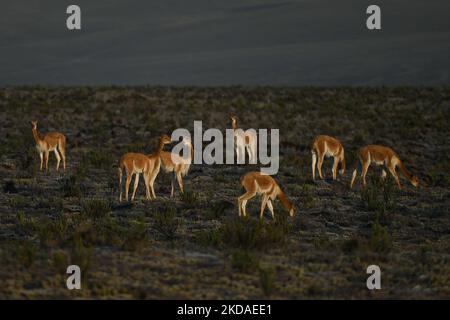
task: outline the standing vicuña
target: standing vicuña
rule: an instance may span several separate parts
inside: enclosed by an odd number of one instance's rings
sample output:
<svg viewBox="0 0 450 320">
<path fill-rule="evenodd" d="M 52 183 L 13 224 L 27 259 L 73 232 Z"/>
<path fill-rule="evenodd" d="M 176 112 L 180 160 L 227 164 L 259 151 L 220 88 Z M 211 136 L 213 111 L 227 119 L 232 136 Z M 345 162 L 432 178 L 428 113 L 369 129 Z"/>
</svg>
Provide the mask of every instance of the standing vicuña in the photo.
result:
<svg viewBox="0 0 450 320">
<path fill-rule="evenodd" d="M 408 179 L 413 186 L 418 187 L 419 183 L 418 178 L 410 174 L 404 166 L 399 157 L 391 148 L 377 145 L 369 145 L 364 147 L 363 147 L 358 150 L 359 164 L 356 169 L 354 169 L 350 186 L 352 189 L 359 168 L 361 171 L 361 175 L 364 187 L 366 184 L 366 175 L 370 164 L 381 165 L 388 169 L 397 182 L 399 188 L 402 189 L 396 169 L 397 165 L 407 180 Z M 386 172 L 383 168 L 382 173 L 382 178 L 386 178 Z"/>
<path fill-rule="evenodd" d="M 289 213 L 291 217 L 294 215 L 295 211 L 294 205 L 289 200 L 279 186 L 271 176 L 262 174 L 259 172 L 250 172 L 240 177 L 240 182 L 246 191 L 247 192 L 238 198 L 239 216 L 247 216 L 246 207 L 247 201 L 251 199 L 258 194 L 262 194 L 262 200 L 260 212 L 260 218 L 262 218 L 265 207 L 268 206 L 274 220 L 275 219 L 272 201 L 278 197 L 284 207 Z"/>
<path fill-rule="evenodd" d="M 61 159 L 62 157 L 63 163 L 63 168 L 65 172 L 66 166 L 66 154 L 65 156 L 66 137 L 62 133 L 56 132 L 51 132 L 44 135 L 43 136 L 38 132 L 37 127 L 38 121 L 31 121 L 32 127 L 32 131 L 34 139 L 36 143 L 36 147 L 39 153 L 40 157 L 40 170 L 43 171 L 43 164 L 48 172 L 48 168 L 49 152 L 54 151 L 57 161 L 56 169 L 58 172 Z"/>
<path fill-rule="evenodd" d="M 154 188 L 154 182 L 160 170 L 161 161 L 160 154 L 162 151 L 165 144 L 171 143 L 171 139 L 166 135 L 164 135 L 159 138 L 157 150 L 153 154 L 147 155 L 139 153 L 127 153 L 120 158 L 118 172 L 119 170 L 119 191 L 120 189 L 119 201 L 122 201 L 122 178 L 123 170 L 126 170 L 127 178 L 126 176 L 125 195 L 126 201 L 128 201 L 129 185 L 130 185 L 133 174 L 135 175 L 134 188 L 131 200 L 133 202 L 139 182 L 139 178 L 141 173 L 143 174 L 146 188 L 146 200 L 156 199 Z"/>
<path fill-rule="evenodd" d="M 315 176 L 316 162 L 320 178 L 323 179 L 322 168 L 323 162 L 325 157 L 334 157 L 333 169 L 332 167 L 333 180 L 336 180 L 337 176 L 337 170 L 339 163 L 341 168 L 339 172 L 342 176 L 345 172 L 345 162 L 344 149 L 340 141 L 335 138 L 325 135 L 319 135 L 314 138 L 311 148 L 312 160 L 312 172 L 313 180 L 315 180 Z"/>
<path fill-rule="evenodd" d="M 257 164 L 257 136 L 255 130 L 250 130 L 244 131 L 237 127 L 237 117 L 231 114 L 230 113 L 231 124 L 233 131 L 235 143 L 235 147 L 237 158 L 238 159 L 242 158 L 243 160 L 245 157 L 245 152 L 246 150 L 249 157 L 249 163 L 253 164 Z"/>
<path fill-rule="evenodd" d="M 174 172 L 174 175 L 171 180 L 171 198 L 174 194 L 174 180 L 176 177 L 181 193 L 185 192 L 184 191 L 183 182 L 182 177 L 186 176 L 189 170 L 193 157 L 193 148 L 190 140 L 184 138 L 182 143 L 186 146 L 189 151 L 189 154 L 182 157 L 176 153 L 164 151 L 161 152 L 161 157 L 163 169 L 166 172 Z"/>
</svg>

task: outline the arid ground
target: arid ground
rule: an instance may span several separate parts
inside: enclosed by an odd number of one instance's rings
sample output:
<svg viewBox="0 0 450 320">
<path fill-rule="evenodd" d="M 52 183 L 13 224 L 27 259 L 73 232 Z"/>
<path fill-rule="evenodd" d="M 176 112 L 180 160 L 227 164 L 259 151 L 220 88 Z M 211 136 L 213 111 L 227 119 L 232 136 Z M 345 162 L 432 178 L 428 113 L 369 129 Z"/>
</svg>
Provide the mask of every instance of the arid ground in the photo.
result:
<svg viewBox="0 0 450 320">
<path fill-rule="evenodd" d="M 450 298 L 450 88 L 290 88 L 250 87 L 202 88 L 133 87 L 74 88 L 25 87 L 0 89 L 0 298 L 43 298 L 232 299 L 307 299 Z M 145 201 L 142 179 L 135 203 L 118 203 L 117 161 L 127 151 L 152 153 L 158 136 L 182 127 L 192 130 L 194 120 L 202 120 L 204 128 L 230 128 L 229 111 L 237 114 L 242 128 L 280 128 L 280 172 L 274 177 L 298 209 L 295 218 L 288 217 L 279 202 L 275 203 L 276 222 L 272 221 L 268 211 L 261 222 L 258 217 L 260 197 L 248 203 L 248 219 L 238 219 L 237 198 L 243 192 L 238 178 L 246 172 L 260 167 L 252 165 L 193 165 L 185 181 L 186 193 L 170 198 L 170 175 L 161 172 L 156 181 L 157 201 Z M 379 169 L 370 169 L 368 188 L 348 188 L 356 150 L 365 144 L 384 144 L 396 150 L 408 169 L 420 179 L 420 188 L 415 188 L 402 177 L 403 190 L 399 190 L 391 179 L 381 182 Z M 311 177 L 309 144 L 316 134 L 334 135 L 342 141 L 346 149 L 347 171 L 337 182 L 331 179 L 331 158 L 324 163 L 327 180 L 314 182 Z M 67 135 L 68 168 L 65 173 L 55 171 L 55 157 L 51 154 L 48 173 L 39 172 L 39 157 L 34 146 L 30 121 L 39 120 L 39 132 L 60 131 Z M 66 269 L 69 264 L 78 264 L 82 271 L 82 290 L 66 289 Z M 366 286 L 367 266 L 380 265 L 382 290 L 369 291 Z"/>
</svg>

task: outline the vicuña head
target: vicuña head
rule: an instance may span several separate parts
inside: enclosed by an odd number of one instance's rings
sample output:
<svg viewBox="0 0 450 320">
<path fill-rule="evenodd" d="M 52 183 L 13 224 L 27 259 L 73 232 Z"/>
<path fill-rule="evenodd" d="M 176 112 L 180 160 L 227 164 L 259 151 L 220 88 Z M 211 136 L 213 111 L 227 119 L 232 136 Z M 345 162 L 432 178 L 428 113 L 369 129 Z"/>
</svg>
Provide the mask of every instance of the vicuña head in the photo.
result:
<svg viewBox="0 0 450 320">
<path fill-rule="evenodd" d="M 358 154 L 359 162 L 353 172 L 350 187 L 353 187 L 358 171 L 361 171 L 361 175 L 363 186 L 366 186 L 366 175 L 370 165 L 372 164 L 384 166 L 394 178 L 399 188 L 401 189 L 401 185 L 399 179 L 396 169 L 398 167 L 406 179 L 415 187 L 419 187 L 419 181 L 417 177 L 410 174 L 397 154 L 391 148 L 378 145 L 369 145 L 359 149 L 357 153 Z M 381 178 L 385 178 L 387 172 L 383 169 Z"/>
<path fill-rule="evenodd" d="M 167 135 L 163 135 L 159 138 L 159 142 L 163 144 L 170 144 L 171 142 L 171 138 Z"/>
<path fill-rule="evenodd" d="M 32 129 L 34 130 L 38 129 L 37 128 L 38 121 L 36 120 L 32 120 L 34 121 L 30 121 L 31 125 L 32 125 Z"/>
<path fill-rule="evenodd" d="M 260 194 L 262 195 L 262 200 L 260 212 L 260 218 L 262 218 L 266 206 L 268 207 L 272 215 L 272 217 L 275 221 L 274 211 L 272 201 L 278 197 L 284 207 L 292 218 L 295 213 L 295 207 L 289 200 L 279 186 L 271 176 L 262 174 L 259 172 L 249 172 L 241 177 L 240 182 L 246 191 L 243 195 L 238 198 L 239 216 L 246 216 L 246 205 L 248 200 L 252 199 L 255 195 Z"/>
<path fill-rule="evenodd" d="M 231 120 L 231 123 L 232 129 L 236 130 L 237 128 L 237 122 L 238 118 L 234 115 L 231 113 L 229 113 L 229 116 Z"/>
<path fill-rule="evenodd" d="M 418 177 L 414 176 L 412 176 L 410 182 L 413 186 L 417 188 L 419 185 L 419 181 Z"/>
</svg>

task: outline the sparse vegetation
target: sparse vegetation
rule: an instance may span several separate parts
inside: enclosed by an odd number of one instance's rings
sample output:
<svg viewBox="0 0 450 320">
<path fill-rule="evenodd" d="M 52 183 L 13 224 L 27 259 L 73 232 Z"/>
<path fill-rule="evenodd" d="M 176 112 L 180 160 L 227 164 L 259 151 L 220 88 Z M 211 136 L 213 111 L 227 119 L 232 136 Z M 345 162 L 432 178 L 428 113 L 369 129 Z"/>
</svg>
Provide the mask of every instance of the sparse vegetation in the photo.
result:
<svg viewBox="0 0 450 320">
<path fill-rule="evenodd" d="M 157 212 L 155 215 L 155 222 L 153 228 L 161 235 L 168 240 L 172 240 L 176 237 L 176 233 L 180 225 L 180 221 L 176 214 L 176 209 L 170 206 L 165 208 L 165 210 L 161 212 Z"/>
<path fill-rule="evenodd" d="M 288 88 L 284 87 L 170 88 L 158 87 L 50 88 L 42 87 L 0 88 L 0 186 L 0 259 L 2 263 L 0 298 L 71 298 L 63 280 L 68 264 L 78 264 L 82 271 L 82 298 L 117 298 L 260 299 L 269 298 L 364 299 L 368 297 L 365 285 L 367 264 L 382 264 L 384 289 L 373 293 L 375 298 L 449 298 L 448 282 L 449 248 L 450 169 L 448 129 L 450 88 Z M 237 165 L 193 165 L 185 179 L 186 193 L 170 198 L 170 176 L 161 172 L 155 182 L 156 200 L 145 202 L 142 178 L 134 203 L 118 202 L 117 160 L 126 151 L 150 153 L 154 150 L 154 138 L 180 127 L 188 128 L 194 120 L 203 120 L 205 127 L 229 128 L 228 111 L 236 113 L 243 128 L 280 128 L 280 171 L 275 178 L 299 211 L 294 218 L 288 217 L 278 200 L 274 202 L 276 221 L 272 221 L 268 209 L 259 220 L 260 197 L 248 202 L 248 218 L 238 218 L 237 198 L 242 192 L 239 177 L 249 171 L 259 170 L 259 166 Z M 369 142 L 394 147 L 411 172 L 419 177 L 420 185 L 416 190 L 402 177 L 403 190 L 399 190 L 390 176 L 383 182 L 377 169 L 369 170 L 367 188 L 349 188 L 351 173 L 356 162 L 356 150 Z M 311 180 L 311 156 L 308 145 L 316 133 L 339 136 L 346 150 L 347 172 L 337 181 Z M 23 120 L 23 114 L 40 121 L 43 127 L 66 133 L 68 165 L 66 172 L 55 172 L 55 158 L 51 155 L 48 173 L 39 171 L 39 156 L 36 152 L 29 124 Z M 332 159 L 325 159 L 324 174 L 330 179 Z"/>
<path fill-rule="evenodd" d="M 109 201 L 101 199 L 91 199 L 87 200 L 84 200 L 82 203 L 81 210 L 81 214 L 88 218 L 95 220 L 103 219 L 109 215 L 111 211 L 111 206 L 109 202 Z"/>
</svg>

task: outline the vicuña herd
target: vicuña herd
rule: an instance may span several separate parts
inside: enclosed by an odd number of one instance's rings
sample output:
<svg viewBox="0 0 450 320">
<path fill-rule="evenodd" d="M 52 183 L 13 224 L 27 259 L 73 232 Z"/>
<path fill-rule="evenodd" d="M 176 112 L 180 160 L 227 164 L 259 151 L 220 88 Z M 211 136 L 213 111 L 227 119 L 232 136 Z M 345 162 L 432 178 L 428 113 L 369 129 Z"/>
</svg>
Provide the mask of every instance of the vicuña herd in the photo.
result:
<svg viewBox="0 0 450 320">
<path fill-rule="evenodd" d="M 125 201 L 129 200 L 129 187 L 134 174 L 134 186 L 130 201 L 134 200 L 139 183 L 140 174 L 143 174 L 146 190 L 146 200 L 156 199 L 154 188 L 154 182 L 161 168 L 166 172 L 174 174 L 171 183 L 171 198 L 174 194 L 174 180 L 176 179 L 181 193 L 184 193 L 183 177 L 187 175 L 193 158 L 193 148 L 190 141 L 184 141 L 189 151 L 188 157 L 181 157 L 174 153 L 163 150 L 164 146 L 171 143 L 171 137 L 164 135 L 158 138 L 158 144 L 155 152 L 149 155 L 138 153 L 126 153 L 120 158 L 118 167 L 119 183 L 119 201 L 123 201 L 122 186 L 122 177 L 125 170 L 126 175 L 125 192 Z M 261 219 L 267 206 L 274 220 L 275 218 L 272 201 L 278 198 L 291 217 L 295 212 L 295 208 L 277 183 L 271 176 L 256 172 L 248 172 L 241 177 L 240 183 L 245 190 L 244 194 L 238 197 L 238 208 L 239 216 L 247 216 L 246 205 L 248 201 L 257 195 L 262 195 L 260 215 Z M 358 161 L 353 172 L 350 187 L 353 187 L 359 170 L 363 186 L 366 186 L 366 176 L 369 166 L 372 164 L 384 167 L 382 171 L 382 178 L 386 177 L 386 168 L 394 178 L 399 188 L 402 188 L 395 168 L 398 167 L 404 176 L 413 186 L 418 187 L 419 183 L 418 178 L 410 174 L 403 164 L 399 157 L 391 148 L 377 145 L 369 145 L 361 148 L 357 151 Z M 337 180 L 338 168 L 340 175 L 344 175 L 346 166 L 344 148 L 341 142 L 336 138 L 325 135 L 317 135 L 311 144 L 312 164 L 312 179 L 316 179 L 316 167 L 320 178 L 324 179 L 322 167 L 325 157 L 333 157 L 334 161 L 332 169 L 333 180 Z M 63 160 L 63 169 L 66 170 L 66 138 L 62 133 L 52 132 L 42 135 L 38 132 L 37 121 L 32 121 L 32 132 L 40 158 L 40 170 L 48 170 L 48 161 L 49 153 L 54 151 L 57 161 L 56 169 L 58 172 L 61 159 Z M 235 145 L 237 156 L 247 152 L 250 163 L 256 163 L 256 151 L 257 139 L 256 134 L 245 132 L 237 128 L 237 116 L 230 114 L 231 126 L 234 131 Z"/>
</svg>

